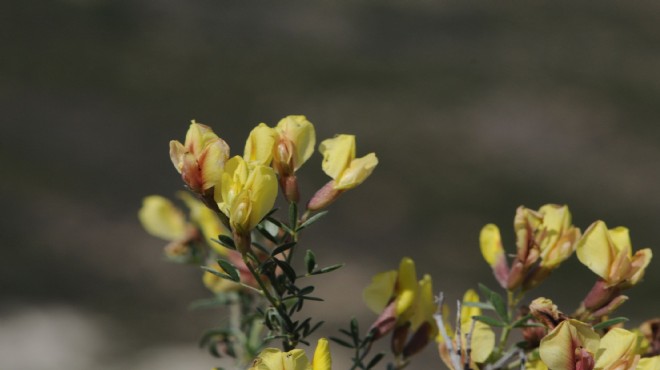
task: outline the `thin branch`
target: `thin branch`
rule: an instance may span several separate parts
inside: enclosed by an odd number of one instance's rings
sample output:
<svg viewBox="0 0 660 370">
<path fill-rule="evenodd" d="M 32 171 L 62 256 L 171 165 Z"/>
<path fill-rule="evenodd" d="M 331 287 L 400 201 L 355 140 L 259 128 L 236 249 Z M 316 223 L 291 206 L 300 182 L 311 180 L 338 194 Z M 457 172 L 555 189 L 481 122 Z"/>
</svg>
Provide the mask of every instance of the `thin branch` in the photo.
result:
<svg viewBox="0 0 660 370">
<path fill-rule="evenodd" d="M 454 351 L 452 341 L 449 337 L 446 329 L 444 325 L 442 314 L 442 307 L 444 299 L 444 296 L 442 292 L 440 292 L 439 296 L 436 297 L 436 303 L 438 304 L 438 308 L 437 312 L 433 316 L 434 319 L 444 340 L 445 346 L 448 351 L 450 355 L 452 366 L 455 370 L 461 369 L 461 360 L 459 355 L 458 357 Z"/>
</svg>

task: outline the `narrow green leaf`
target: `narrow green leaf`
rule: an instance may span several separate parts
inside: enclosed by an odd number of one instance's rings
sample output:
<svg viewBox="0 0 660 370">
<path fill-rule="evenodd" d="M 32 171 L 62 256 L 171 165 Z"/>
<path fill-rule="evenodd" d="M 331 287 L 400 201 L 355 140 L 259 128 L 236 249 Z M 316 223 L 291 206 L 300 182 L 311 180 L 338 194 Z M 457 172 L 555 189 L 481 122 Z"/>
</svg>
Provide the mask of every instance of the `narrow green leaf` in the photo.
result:
<svg viewBox="0 0 660 370">
<path fill-rule="evenodd" d="M 226 235 L 220 235 L 219 234 L 218 239 L 210 239 L 215 242 L 216 242 L 225 247 L 232 250 L 236 250 L 236 247 L 234 242 L 232 238 Z"/>
<path fill-rule="evenodd" d="M 352 334 L 354 338 L 359 338 L 359 324 L 356 318 L 352 318 L 350 322 L 350 329 Z"/>
<path fill-rule="evenodd" d="M 289 242 L 277 247 L 271 252 L 271 256 L 275 256 L 288 250 L 294 247 L 297 243 L 295 242 Z"/>
<path fill-rule="evenodd" d="M 230 276 L 232 280 L 236 282 L 240 282 L 240 276 L 238 270 L 229 262 L 225 260 L 221 259 L 216 260 L 223 270 Z"/>
<path fill-rule="evenodd" d="M 515 327 L 517 328 L 534 327 L 538 327 L 545 328 L 546 326 L 540 323 L 522 323 Z"/>
<path fill-rule="evenodd" d="M 484 285 L 480 283 L 479 288 L 482 293 L 485 297 L 484 298 L 489 302 L 490 302 L 494 309 L 497 314 L 503 321 L 508 322 L 508 317 L 507 308 L 504 300 L 501 295 L 493 291 Z"/>
<path fill-rule="evenodd" d="M 505 327 L 506 323 L 503 322 L 494 318 L 488 316 L 476 315 L 478 316 L 473 316 L 472 318 L 478 321 L 480 321 L 488 325 L 498 327 Z"/>
<path fill-rule="evenodd" d="M 366 368 L 368 370 L 372 368 L 376 365 L 377 365 L 380 360 L 384 357 L 385 353 L 381 353 L 383 352 L 379 353 L 372 358 L 367 365 Z"/>
<path fill-rule="evenodd" d="M 312 224 L 317 221 L 328 213 L 328 211 L 323 211 L 314 215 L 308 219 L 301 225 L 297 229 L 297 231 L 300 231 L 304 229 Z"/>
<path fill-rule="evenodd" d="M 301 296 L 300 298 L 304 300 L 319 301 L 324 301 L 324 299 L 318 297 L 306 296 Z"/>
<path fill-rule="evenodd" d="M 349 348 L 353 348 L 355 347 L 351 344 L 341 339 L 334 337 L 330 336 L 329 339 L 338 344 L 345 347 Z"/>
<path fill-rule="evenodd" d="M 293 231 L 287 225 L 272 217 L 266 217 L 265 219 L 269 222 L 275 225 L 279 228 L 286 231 L 289 234 L 293 234 Z"/>
<path fill-rule="evenodd" d="M 211 273 L 217 276 L 227 280 L 234 281 L 235 283 L 235 280 L 229 275 L 215 270 L 206 266 L 201 266 L 202 269 Z"/>
<path fill-rule="evenodd" d="M 275 262 L 282 270 L 291 283 L 295 283 L 297 277 L 294 269 L 285 261 L 280 260 L 278 259 L 274 259 Z"/>
<path fill-rule="evenodd" d="M 604 329 L 611 326 L 616 325 L 616 324 L 628 321 L 629 319 L 625 317 L 617 317 L 602 322 L 597 324 L 593 326 L 593 329 L 597 330 Z"/>
<path fill-rule="evenodd" d="M 313 272 L 312 274 L 315 275 L 331 272 L 340 268 L 344 266 L 343 262 L 342 264 L 338 264 L 329 266 Z"/>
<path fill-rule="evenodd" d="M 507 308 L 505 303 L 501 295 L 495 293 L 490 296 L 490 302 L 493 306 L 497 314 L 503 321 L 508 323 L 509 319 L 508 318 Z"/>
<path fill-rule="evenodd" d="M 498 294 L 496 293 L 490 289 L 485 285 L 481 283 L 479 283 L 478 286 L 480 291 L 484 297 L 484 298 L 488 299 L 491 295 Z"/>
<path fill-rule="evenodd" d="M 476 307 L 485 310 L 494 310 L 494 308 L 491 303 L 485 302 L 463 302 L 463 306 L 474 307 Z"/>
<path fill-rule="evenodd" d="M 307 250 L 307 251 L 304 258 L 307 271 L 310 275 L 315 270 L 317 266 L 315 254 L 310 250 Z"/>
<path fill-rule="evenodd" d="M 340 332 L 351 338 L 353 338 L 353 334 L 349 331 L 345 329 L 339 329 Z"/>
<path fill-rule="evenodd" d="M 299 292 L 300 295 L 307 295 L 314 291 L 315 287 L 313 286 L 308 286 L 306 287 L 301 289 Z"/>
<path fill-rule="evenodd" d="M 258 224 L 256 227 L 256 230 L 263 236 L 267 239 L 276 244 L 279 244 L 278 240 L 274 237 L 276 236 L 271 235 L 262 224 Z"/>
<path fill-rule="evenodd" d="M 312 334 L 313 333 L 324 324 L 324 321 L 320 321 L 315 324 L 315 325 L 311 327 L 307 333 L 306 332 L 305 336 L 308 336 Z"/>
<path fill-rule="evenodd" d="M 527 321 L 533 317 L 531 314 L 528 314 L 524 316 L 515 321 L 512 325 L 513 328 L 516 328 L 521 327 L 526 324 Z"/>
<path fill-rule="evenodd" d="M 298 214 L 298 210 L 297 203 L 293 202 L 291 202 L 289 208 L 289 223 L 290 229 L 295 230 L 297 229 Z"/>
</svg>

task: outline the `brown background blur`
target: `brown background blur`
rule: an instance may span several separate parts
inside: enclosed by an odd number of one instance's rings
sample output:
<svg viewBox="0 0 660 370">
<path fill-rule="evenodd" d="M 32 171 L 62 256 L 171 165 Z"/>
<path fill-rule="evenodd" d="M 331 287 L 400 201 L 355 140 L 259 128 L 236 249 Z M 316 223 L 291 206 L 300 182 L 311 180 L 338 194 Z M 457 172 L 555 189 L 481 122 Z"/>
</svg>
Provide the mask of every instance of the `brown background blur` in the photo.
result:
<svg viewBox="0 0 660 370">
<path fill-rule="evenodd" d="M 250 128 L 262 121 L 272 125 L 288 114 L 305 114 L 316 125 L 318 141 L 338 133 L 356 133 L 359 155 L 376 151 L 381 163 L 367 183 L 345 195 L 305 238 L 303 248 L 314 247 L 322 264 L 349 262 L 343 271 L 317 283 L 328 304 L 307 306 L 328 322 L 324 334 L 331 334 L 353 314 L 366 326 L 373 317 L 361 302 L 360 290 L 375 272 L 396 267 L 402 255 L 416 259 L 419 273 L 432 273 L 435 287 L 454 299 L 478 282 L 496 286 L 478 251 L 478 232 L 485 223 L 497 222 L 510 249 L 513 245 L 512 217 L 518 204 L 536 208 L 548 202 L 570 204 L 575 224 L 584 229 L 595 219 L 630 227 L 634 249 L 660 246 L 660 103 L 660 4 L 649 2 L 600 2 L 351 1 L 247 1 L 9 0 L 0 4 L 0 107 L 3 127 L 0 142 L 2 224 L 0 258 L 0 367 L 4 369 L 194 369 L 219 364 L 194 345 L 202 331 L 221 322 L 221 311 L 187 311 L 189 301 L 207 296 L 195 268 L 164 263 L 160 253 L 163 243 L 142 231 L 135 214 L 146 194 L 173 195 L 182 185 L 168 158 L 168 140 L 183 140 L 190 118 L 210 125 L 240 154 Z M 572 311 L 595 277 L 573 258 L 537 291 L 553 299 L 566 311 Z M 629 292 L 631 299 L 619 312 L 636 320 L 658 314 L 660 277 L 654 260 L 642 284 Z M 301 171 L 304 198 L 326 182 L 317 153 Z M 440 363 L 417 363 L 412 368 L 444 368 Z"/>
</svg>

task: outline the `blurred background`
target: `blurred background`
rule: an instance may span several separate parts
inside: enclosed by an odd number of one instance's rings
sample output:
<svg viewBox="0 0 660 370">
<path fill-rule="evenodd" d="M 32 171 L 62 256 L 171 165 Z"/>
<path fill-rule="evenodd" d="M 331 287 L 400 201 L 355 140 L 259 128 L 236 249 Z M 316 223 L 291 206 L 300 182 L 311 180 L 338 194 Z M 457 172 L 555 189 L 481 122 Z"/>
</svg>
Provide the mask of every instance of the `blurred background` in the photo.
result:
<svg viewBox="0 0 660 370">
<path fill-rule="evenodd" d="M 323 335 L 332 335 L 354 314 L 366 328 L 374 317 L 361 302 L 361 290 L 375 272 L 395 268 L 403 255 L 416 259 L 418 273 L 432 273 L 435 287 L 453 300 L 478 282 L 496 285 L 478 250 L 478 230 L 489 221 L 500 225 L 506 245 L 513 249 L 512 219 L 517 205 L 537 208 L 546 203 L 570 204 L 575 224 L 584 230 L 595 219 L 630 227 L 634 250 L 648 246 L 660 252 L 660 124 L 660 4 L 649 2 L 582 2 L 372 1 L 246 1 L 10 0 L 0 4 L 0 108 L 2 112 L 0 204 L 3 208 L 0 256 L 0 369 L 197 369 L 222 364 L 195 346 L 202 331 L 221 322 L 223 311 L 189 311 L 188 302 L 208 296 L 196 268 L 165 263 L 160 250 L 165 243 L 145 233 L 135 217 L 143 196 L 156 193 L 170 197 L 183 186 L 168 157 L 168 140 L 183 139 L 191 118 L 210 125 L 240 154 L 250 129 L 261 121 L 272 125 L 288 114 L 304 114 L 316 125 L 318 141 L 342 132 L 357 134 L 359 156 L 375 151 L 381 161 L 370 180 L 343 196 L 306 237 L 304 248 L 313 248 L 322 264 L 348 262 L 343 271 L 316 281 L 319 293 L 328 303 L 306 306 L 327 323 Z M 555 300 L 564 311 L 572 311 L 593 283 L 594 275 L 572 258 L 536 291 Z M 620 311 L 636 323 L 658 313 L 660 276 L 654 260 L 643 281 Z M 304 200 L 326 182 L 317 153 L 300 172 Z M 419 361 L 410 368 L 444 368 Z M 428 361 L 436 359 L 434 348 L 425 350 Z"/>
</svg>

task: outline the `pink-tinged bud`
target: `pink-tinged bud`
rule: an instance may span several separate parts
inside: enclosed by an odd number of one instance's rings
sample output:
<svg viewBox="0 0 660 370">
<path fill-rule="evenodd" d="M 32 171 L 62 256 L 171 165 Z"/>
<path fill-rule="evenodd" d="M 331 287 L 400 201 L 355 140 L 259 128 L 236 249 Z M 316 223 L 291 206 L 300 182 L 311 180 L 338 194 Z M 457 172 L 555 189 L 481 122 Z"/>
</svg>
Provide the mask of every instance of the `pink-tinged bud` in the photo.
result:
<svg viewBox="0 0 660 370">
<path fill-rule="evenodd" d="M 523 263 L 518 260 L 514 260 L 508 275 L 507 288 L 509 290 L 514 290 L 519 287 L 522 283 L 524 278 L 525 271 L 525 267 Z"/>
<path fill-rule="evenodd" d="M 579 347 L 575 349 L 575 370 L 593 370 L 595 365 L 595 361 L 593 355 L 587 351 L 585 348 Z"/>
<path fill-rule="evenodd" d="M 379 339 L 386 335 L 394 329 L 396 322 L 396 301 L 392 300 L 385 308 L 381 314 L 371 326 L 368 332 L 373 332 L 373 340 Z"/>
<path fill-rule="evenodd" d="M 618 295 L 610 300 L 606 305 L 595 311 L 592 315 L 595 319 L 603 316 L 608 315 L 614 311 L 625 302 L 628 300 L 628 297 L 624 295 Z"/>
<path fill-rule="evenodd" d="M 619 289 L 616 287 L 608 286 L 607 282 L 602 279 L 598 279 L 592 288 L 583 301 L 583 304 L 586 309 L 591 312 L 594 312 L 601 308 L 605 306 L 614 298 L 619 295 Z"/>
<path fill-rule="evenodd" d="M 338 190 L 334 188 L 334 181 L 330 181 L 315 193 L 308 203 L 306 208 L 310 211 L 317 211 L 325 208 L 335 201 L 344 190 Z"/>
<path fill-rule="evenodd" d="M 290 175 L 280 176 L 279 179 L 280 186 L 284 195 L 288 202 L 293 203 L 298 203 L 300 198 L 298 185 L 297 178 L 294 174 Z"/>
<path fill-rule="evenodd" d="M 432 334 L 433 328 L 429 322 L 425 322 L 417 329 L 403 349 L 403 355 L 405 359 L 414 355 L 420 351 L 428 344 Z"/>
<path fill-rule="evenodd" d="M 394 355 L 398 356 L 398 355 L 402 354 L 404 349 L 410 328 L 411 325 L 409 321 L 402 325 L 395 327 L 391 340 L 391 349 Z"/>
</svg>

